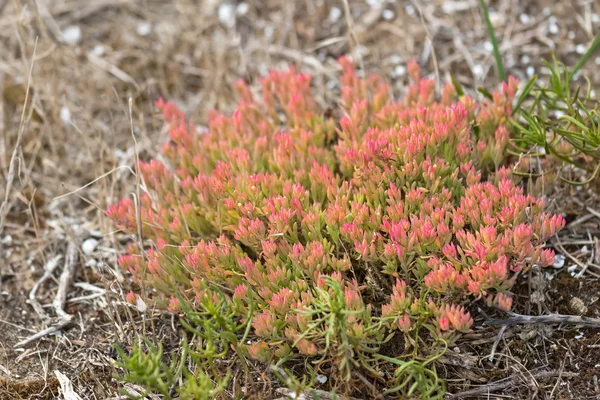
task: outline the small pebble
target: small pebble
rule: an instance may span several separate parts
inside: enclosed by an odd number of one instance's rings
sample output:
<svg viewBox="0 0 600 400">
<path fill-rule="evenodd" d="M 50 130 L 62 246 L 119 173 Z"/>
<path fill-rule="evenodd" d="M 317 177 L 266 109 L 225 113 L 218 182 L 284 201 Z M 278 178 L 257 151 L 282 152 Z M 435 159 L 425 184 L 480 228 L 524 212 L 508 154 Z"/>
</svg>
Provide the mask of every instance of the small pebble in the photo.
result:
<svg viewBox="0 0 600 400">
<path fill-rule="evenodd" d="M 593 24 L 594 23 L 600 23 L 600 14 L 593 13 L 591 19 Z"/>
<path fill-rule="evenodd" d="M 586 52 L 587 48 L 584 44 L 578 44 L 575 49 L 575 51 L 579 54 L 584 54 Z"/>
<path fill-rule="evenodd" d="M 393 19 L 394 19 L 395 15 L 393 11 L 389 9 L 387 9 L 383 11 L 382 15 L 385 20 L 389 21 Z"/>
<path fill-rule="evenodd" d="M 522 13 L 519 17 L 520 22 L 525 25 L 526 25 L 530 23 L 531 19 L 528 14 Z"/>
<path fill-rule="evenodd" d="M 472 71 L 474 76 L 475 75 L 476 77 L 480 77 L 482 76 L 484 72 L 484 68 L 481 65 L 477 64 L 475 66 L 474 64 Z"/>
<path fill-rule="evenodd" d="M 409 4 L 405 8 L 405 10 L 409 16 L 413 16 L 416 12 L 416 11 L 415 7 Z"/>
<path fill-rule="evenodd" d="M 146 303 L 142 300 L 140 296 L 136 296 L 136 304 L 137 310 L 141 313 L 145 313 L 145 312 L 147 309 Z"/>
<path fill-rule="evenodd" d="M 382 0 L 368 0 L 366 1 L 369 6 L 375 8 L 380 8 L 382 4 Z"/>
<path fill-rule="evenodd" d="M 321 374 L 317 374 L 315 378 L 316 381 L 321 384 L 325 384 L 326 383 L 328 379 L 327 376 Z"/>
<path fill-rule="evenodd" d="M 548 29 L 549 33 L 554 34 L 554 35 L 558 34 L 559 30 L 559 28 L 557 24 L 549 24 Z"/>
<path fill-rule="evenodd" d="M 97 45 L 92 49 L 93 54 L 99 57 L 103 56 L 105 53 L 105 47 L 102 45 Z"/>
<path fill-rule="evenodd" d="M 342 15 L 342 12 L 340 8 L 336 7 L 332 7 L 330 10 L 328 17 L 329 22 L 334 23 L 338 21 Z"/>
<path fill-rule="evenodd" d="M 561 254 L 556 254 L 555 257 L 555 261 L 553 265 L 551 265 L 555 268 L 561 268 L 564 266 L 565 262 L 565 256 Z"/>
<path fill-rule="evenodd" d="M 93 253 L 97 246 L 98 245 L 98 241 L 94 238 L 90 238 L 83 242 L 82 246 L 82 250 L 85 255 L 89 255 Z"/>
<path fill-rule="evenodd" d="M 139 35 L 144 37 L 149 35 L 151 32 L 152 28 L 150 23 L 145 21 L 137 24 L 136 31 Z"/>
<path fill-rule="evenodd" d="M 78 44 L 81 40 L 82 36 L 81 28 L 78 26 L 69 26 L 63 30 L 62 34 L 64 42 L 70 45 L 74 45 Z"/>
<path fill-rule="evenodd" d="M 493 46 L 491 42 L 490 41 L 486 41 L 484 44 L 484 49 L 489 52 L 493 51 Z"/>
<path fill-rule="evenodd" d="M 400 55 L 396 54 L 389 56 L 389 62 L 394 65 L 399 64 L 403 61 L 403 59 Z"/>
<path fill-rule="evenodd" d="M 12 244 L 13 240 L 12 236 L 11 235 L 7 235 L 2 239 L 1 243 L 4 245 L 10 246 Z"/>
<path fill-rule="evenodd" d="M 218 18 L 221 23 L 225 26 L 230 28 L 234 27 L 236 22 L 235 13 L 235 5 L 228 3 L 222 3 L 218 9 Z"/>
<path fill-rule="evenodd" d="M 600 56 L 598 56 L 597 58 L 596 56 L 595 63 L 598 65 L 600 65 Z"/>
<path fill-rule="evenodd" d="M 572 40 L 574 39 L 576 35 L 575 36 L 575 32 L 571 31 L 569 31 L 567 35 L 568 39 Z"/>
<path fill-rule="evenodd" d="M 394 74 L 397 76 L 404 76 L 406 73 L 406 67 L 402 65 L 398 65 L 394 70 Z"/>
<path fill-rule="evenodd" d="M 528 66 L 526 70 L 527 76 L 532 78 L 535 73 L 535 68 L 532 66 Z"/>
<path fill-rule="evenodd" d="M 63 124 L 67 125 L 71 124 L 71 114 L 69 108 L 65 106 L 63 106 L 60 111 L 60 118 L 63 123 Z"/>
<path fill-rule="evenodd" d="M 524 64 L 529 64 L 530 62 L 531 61 L 529 56 L 525 55 L 524 54 L 521 58 L 521 63 Z"/>
<path fill-rule="evenodd" d="M 242 16 L 248 13 L 249 7 L 247 3 L 243 2 L 238 5 L 236 11 L 237 15 Z"/>
</svg>

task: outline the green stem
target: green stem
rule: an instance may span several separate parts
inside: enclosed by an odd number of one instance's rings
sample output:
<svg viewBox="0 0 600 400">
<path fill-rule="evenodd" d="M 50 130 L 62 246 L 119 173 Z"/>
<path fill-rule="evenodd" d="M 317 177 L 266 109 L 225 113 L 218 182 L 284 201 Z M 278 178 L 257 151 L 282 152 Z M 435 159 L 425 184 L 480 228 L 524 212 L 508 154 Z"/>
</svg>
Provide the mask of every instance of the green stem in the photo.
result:
<svg viewBox="0 0 600 400">
<path fill-rule="evenodd" d="M 496 37 L 494 29 L 490 19 L 489 12 L 487 5 L 484 0 L 480 0 L 481 7 L 484 15 L 487 27 L 489 37 L 492 44 L 498 75 L 501 81 L 508 81 L 506 76 L 502 59 Z"/>
</svg>

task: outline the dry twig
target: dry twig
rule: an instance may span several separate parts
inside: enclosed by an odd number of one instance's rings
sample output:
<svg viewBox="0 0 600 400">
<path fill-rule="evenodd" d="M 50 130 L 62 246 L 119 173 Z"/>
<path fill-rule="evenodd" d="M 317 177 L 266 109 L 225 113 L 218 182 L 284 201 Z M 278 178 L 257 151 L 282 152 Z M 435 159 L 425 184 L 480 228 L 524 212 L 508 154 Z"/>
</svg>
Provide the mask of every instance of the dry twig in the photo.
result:
<svg viewBox="0 0 600 400">
<path fill-rule="evenodd" d="M 490 394 L 498 391 L 503 390 L 515 385 L 524 377 L 520 375 L 514 375 L 505 379 L 481 386 L 462 392 L 455 394 L 451 394 L 449 398 L 464 398 Z M 567 372 L 547 371 L 543 371 L 532 375 L 531 377 L 536 380 L 545 380 L 556 376 L 563 377 L 575 377 L 579 375 L 577 373 Z"/>
<path fill-rule="evenodd" d="M 57 293 L 53 302 L 53 306 L 57 315 L 59 318 L 57 322 L 51 326 L 25 339 L 14 346 L 16 348 L 22 347 L 41 338 L 64 328 L 72 322 L 73 318 L 72 316 L 64 311 L 64 307 L 66 303 L 67 292 L 73 278 L 79 256 L 79 252 L 75 243 L 71 241 L 67 248 L 67 253 L 63 271 L 59 280 L 59 287 Z"/>
<path fill-rule="evenodd" d="M 491 319 L 484 322 L 488 325 L 493 326 L 504 326 L 527 325 L 537 324 L 548 325 L 558 324 L 563 325 L 575 325 L 598 329 L 600 326 L 600 318 L 595 318 L 583 316 L 570 315 L 554 314 L 536 316 L 524 315 L 508 312 L 510 318 L 504 319 Z"/>
</svg>

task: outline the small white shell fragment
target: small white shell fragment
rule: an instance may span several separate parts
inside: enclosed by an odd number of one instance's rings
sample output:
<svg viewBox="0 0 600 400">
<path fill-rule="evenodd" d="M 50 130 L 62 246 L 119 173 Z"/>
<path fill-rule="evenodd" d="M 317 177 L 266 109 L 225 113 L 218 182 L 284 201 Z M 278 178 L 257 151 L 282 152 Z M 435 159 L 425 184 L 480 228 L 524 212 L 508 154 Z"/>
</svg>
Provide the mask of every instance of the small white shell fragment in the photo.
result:
<svg viewBox="0 0 600 400">
<path fill-rule="evenodd" d="M 65 28 L 62 33 L 63 41 L 68 44 L 70 45 L 74 45 L 78 44 L 81 40 L 82 36 L 81 28 L 78 26 L 70 26 L 66 28 Z"/>
<path fill-rule="evenodd" d="M 147 309 L 146 303 L 144 302 L 140 296 L 136 296 L 136 304 L 137 310 L 141 313 L 145 313 L 145 312 Z"/>
<path fill-rule="evenodd" d="M 578 44 L 575 49 L 575 51 L 579 54 L 584 54 L 586 52 L 587 48 L 584 44 Z"/>
<path fill-rule="evenodd" d="M 140 36 L 147 36 L 151 33 L 152 29 L 152 27 L 150 23 L 146 21 L 144 21 L 137 24 L 136 31 Z"/>
<path fill-rule="evenodd" d="M 565 262 L 565 256 L 561 254 L 556 254 L 555 257 L 555 261 L 553 265 L 551 265 L 555 268 L 561 268 L 564 266 Z"/>
<path fill-rule="evenodd" d="M 99 44 L 94 47 L 92 51 L 93 54 L 98 57 L 102 57 L 105 53 L 106 51 L 104 46 Z"/>
<path fill-rule="evenodd" d="M 82 246 L 82 250 L 85 255 L 89 255 L 93 253 L 99 242 L 95 239 L 94 238 L 90 238 L 83 242 Z"/>
<path fill-rule="evenodd" d="M 60 111 L 60 118 L 63 123 L 63 124 L 68 125 L 71 123 L 71 114 L 69 109 L 67 106 L 63 106 Z"/>
<path fill-rule="evenodd" d="M 395 16 L 394 12 L 392 10 L 388 9 L 387 9 L 383 11 L 382 15 L 384 19 L 388 21 L 393 19 Z"/>
<path fill-rule="evenodd" d="M 340 8 L 336 7 L 332 7 L 330 10 L 328 17 L 328 21 L 332 23 L 334 23 L 338 21 L 342 15 L 342 12 Z"/>
<path fill-rule="evenodd" d="M 236 22 L 236 18 L 235 14 L 236 10 L 234 5 L 229 3 L 222 3 L 218 9 L 218 18 L 221 23 L 225 26 L 231 28 L 235 26 Z"/>
<path fill-rule="evenodd" d="M 236 11 L 237 15 L 243 16 L 244 15 L 248 13 L 249 7 L 247 3 L 243 2 L 238 5 Z"/>
<path fill-rule="evenodd" d="M 526 73 L 528 77 L 532 77 L 535 73 L 535 68 L 532 66 L 528 66 L 526 70 Z"/>
</svg>

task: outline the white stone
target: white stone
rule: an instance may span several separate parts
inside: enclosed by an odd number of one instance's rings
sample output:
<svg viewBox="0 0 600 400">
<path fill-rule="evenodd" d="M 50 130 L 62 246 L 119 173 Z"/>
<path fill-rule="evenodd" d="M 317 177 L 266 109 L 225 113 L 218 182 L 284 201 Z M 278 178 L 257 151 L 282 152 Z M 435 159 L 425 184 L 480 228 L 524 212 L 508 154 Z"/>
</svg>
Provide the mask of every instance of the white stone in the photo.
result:
<svg viewBox="0 0 600 400">
<path fill-rule="evenodd" d="M 397 76 L 404 76 L 406 73 L 406 67 L 403 65 L 398 65 L 394 70 L 394 74 Z"/>
<path fill-rule="evenodd" d="M 63 124 L 67 125 L 71 124 L 71 114 L 69 109 L 67 106 L 63 106 L 60 111 L 60 118 L 63 123 Z"/>
<path fill-rule="evenodd" d="M 141 313 L 145 313 L 145 312 L 147 309 L 146 303 L 142 300 L 140 296 L 136 296 L 136 304 L 137 310 Z"/>
<path fill-rule="evenodd" d="M 334 23 L 338 21 L 342 15 L 342 12 L 340 8 L 336 7 L 332 7 L 330 10 L 328 17 L 329 22 Z"/>
<path fill-rule="evenodd" d="M 83 242 L 82 246 L 82 250 L 85 255 L 89 255 L 93 253 L 96 248 L 98 244 L 98 240 L 94 239 L 95 238 L 90 238 Z"/>
<path fill-rule="evenodd" d="M 104 55 L 105 53 L 105 47 L 102 45 L 97 45 L 93 48 L 92 52 L 95 56 L 100 57 Z"/>
<path fill-rule="evenodd" d="M 152 27 L 150 23 L 146 21 L 138 23 L 138 24 L 136 28 L 136 31 L 139 35 L 144 37 L 149 35 L 152 31 Z"/>
<path fill-rule="evenodd" d="M 522 13 L 524 14 L 520 14 L 519 19 L 522 24 L 526 25 L 530 23 L 531 19 L 528 14 Z"/>
<path fill-rule="evenodd" d="M 392 10 L 388 9 L 387 9 L 383 11 L 382 15 L 385 20 L 392 20 L 395 16 L 394 12 Z"/>
<path fill-rule="evenodd" d="M 561 268 L 564 266 L 565 262 L 565 256 L 561 254 L 556 254 L 555 257 L 555 261 L 553 265 L 551 265 L 555 268 Z"/>
<path fill-rule="evenodd" d="M 227 27 L 231 28 L 235 25 L 236 21 L 235 12 L 236 11 L 234 5 L 228 3 L 224 3 L 219 6 L 218 11 L 218 18 L 221 23 Z"/>
<path fill-rule="evenodd" d="M 326 383 L 328 379 L 327 376 L 321 374 L 317 374 L 315 378 L 316 381 L 321 384 L 325 384 Z"/>
<path fill-rule="evenodd" d="M 65 28 L 62 33 L 63 41 L 68 44 L 70 45 L 74 45 L 78 44 L 81 40 L 82 39 L 82 35 L 81 28 L 78 26 L 70 26 L 66 28 Z"/>
<path fill-rule="evenodd" d="M 403 58 L 399 55 L 398 54 L 394 54 L 389 57 L 389 62 L 394 65 L 401 63 L 403 60 Z"/>
<path fill-rule="evenodd" d="M 236 11 L 237 15 L 242 16 L 248 13 L 249 7 L 247 3 L 243 2 L 238 5 Z"/>
<path fill-rule="evenodd" d="M 483 66 L 479 65 L 481 64 L 477 64 L 473 66 L 472 70 L 473 74 L 477 77 L 479 77 L 483 76 L 484 70 Z"/>
<path fill-rule="evenodd" d="M 584 44 L 578 44 L 575 49 L 575 51 L 579 54 L 584 54 L 586 52 L 587 48 Z"/>
</svg>

